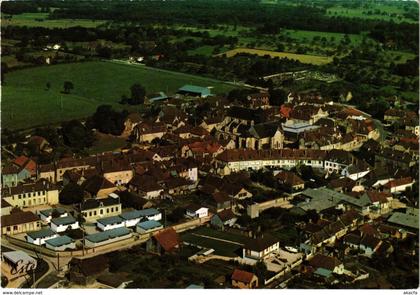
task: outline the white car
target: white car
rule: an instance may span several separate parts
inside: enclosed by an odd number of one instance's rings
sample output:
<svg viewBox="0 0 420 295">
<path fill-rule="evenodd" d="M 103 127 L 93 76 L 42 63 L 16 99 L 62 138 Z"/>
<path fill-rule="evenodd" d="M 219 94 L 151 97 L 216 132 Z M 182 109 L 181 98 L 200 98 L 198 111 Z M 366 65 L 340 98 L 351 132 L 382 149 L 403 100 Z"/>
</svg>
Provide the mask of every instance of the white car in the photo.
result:
<svg viewBox="0 0 420 295">
<path fill-rule="evenodd" d="M 294 253 L 298 253 L 298 249 L 295 248 L 290 246 L 285 246 L 285 249 L 290 252 Z"/>
</svg>

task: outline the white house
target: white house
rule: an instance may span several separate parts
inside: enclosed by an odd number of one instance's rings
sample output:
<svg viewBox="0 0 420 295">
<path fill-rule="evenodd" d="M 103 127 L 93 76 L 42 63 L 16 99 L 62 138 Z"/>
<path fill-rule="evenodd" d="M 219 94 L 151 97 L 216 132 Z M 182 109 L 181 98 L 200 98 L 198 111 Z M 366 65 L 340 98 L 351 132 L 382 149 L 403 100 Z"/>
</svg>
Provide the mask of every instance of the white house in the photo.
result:
<svg viewBox="0 0 420 295">
<path fill-rule="evenodd" d="M 112 217 L 108 217 L 100 219 L 97 220 L 97 226 L 100 230 L 104 231 L 113 229 L 123 227 L 125 226 L 125 222 L 124 219 L 119 216 L 110 216 Z"/>
<path fill-rule="evenodd" d="M 130 238 L 132 236 L 132 232 L 128 229 L 124 227 L 119 227 L 121 228 L 117 228 L 97 233 L 86 236 L 85 241 L 85 246 L 91 248 L 108 244 Z"/>
<path fill-rule="evenodd" d="M 153 232 L 158 230 L 163 229 L 163 225 L 160 222 L 152 220 L 148 220 L 148 221 L 141 222 L 137 224 L 136 231 L 141 234 L 144 234 Z"/>
<path fill-rule="evenodd" d="M 76 249 L 75 241 L 69 237 L 65 235 L 63 236 L 59 236 L 55 238 L 47 240 L 46 240 L 45 244 L 47 248 L 56 251 L 64 251 L 70 249 Z"/>
<path fill-rule="evenodd" d="M 38 231 L 30 232 L 28 232 L 26 237 L 27 241 L 28 242 L 37 245 L 44 245 L 46 240 L 55 238 L 59 236 L 58 234 L 51 230 L 52 229 L 46 228 L 48 229 L 43 229 Z"/>
<path fill-rule="evenodd" d="M 192 204 L 186 208 L 186 216 L 192 218 L 198 218 L 207 217 L 208 215 L 208 208 L 195 204 Z"/>
<path fill-rule="evenodd" d="M 61 217 L 52 219 L 51 222 L 50 226 L 53 231 L 59 233 L 59 232 L 63 232 L 69 229 L 78 229 L 79 227 L 79 223 L 74 217 L 70 216 L 65 216 L 67 217 Z"/>
<path fill-rule="evenodd" d="M 40 210 L 38 214 L 41 220 L 47 223 L 50 223 L 53 215 L 57 216 L 58 217 L 65 217 L 69 216 L 68 212 L 65 209 L 61 208 L 50 208 L 52 209 Z"/>
<path fill-rule="evenodd" d="M 267 238 L 258 238 L 256 239 L 251 239 L 244 244 L 243 249 L 243 258 L 245 259 L 260 260 L 262 259 L 269 254 L 279 250 L 279 242 L 273 239 Z"/>
</svg>

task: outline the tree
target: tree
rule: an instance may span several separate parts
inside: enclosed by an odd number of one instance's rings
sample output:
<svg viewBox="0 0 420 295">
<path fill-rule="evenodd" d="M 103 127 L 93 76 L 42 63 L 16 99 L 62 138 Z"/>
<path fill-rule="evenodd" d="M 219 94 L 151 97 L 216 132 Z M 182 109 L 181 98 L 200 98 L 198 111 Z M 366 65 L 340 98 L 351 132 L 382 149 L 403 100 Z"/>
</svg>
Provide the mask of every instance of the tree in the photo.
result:
<svg viewBox="0 0 420 295">
<path fill-rule="evenodd" d="M 65 81 L 63 85 L 64 91 L 65 94 L 69 94 L 71 90 L 75 89 L 74 88 L 74 86 L 72 82 L 70 81 Z"/>
<path fill-rule="evenodd" d="M 83 189 L 77 184 L 71 182 L 64 186 L 64 187 L 62 191 L 60 192 L 59 197 L 59 201 L 61 204 L 68 205 L 77 204 L 82 202 L 83 201 L 84 193 Z"/>
<path fill-rule="evenodd" d="M 46 90 L 50 90 L 51 86 L 51 84 L 52 83 L 48 82 L 46 84 Z"/>
<path fill-rule="evenodd" d="M 287 93 L 284 89 L 280 88 L 276 88 L 278 89 L 271 89 L 269 90 L 270 98 L 270 105 L 279 106 L 283 104 L 287 97 Z"/>
<path fill-rule="evenodd" d="M 143 104 L 146 92 L 145 88 L 140 84 L 139 83 L 135 83 L 130 87 L 131 95 L 131 104 Z"/>
<path fill-rule="evenodd" d="M 108 105 L 100 105 L 96 111 L 90 119 L 88 123 L 91 128 L 97 128 L 100 132 L 108 134 L 119 135 L 122 133 L 125 127 L 124 122 L 128 114 L 127 111 L 118 112 L 112 109 L 112 106 Z"/>
<path fill-rule="evenodd" d="M 71 121 L 63 123 L 61 131 L 63 136 L 64 144 L 72 148 L 80 150 L 92 146 L 94 141 L 94 137 L 93 132 L 84 126 L 80 121 L 76 120 L 71 120 Z"/>
</svg>

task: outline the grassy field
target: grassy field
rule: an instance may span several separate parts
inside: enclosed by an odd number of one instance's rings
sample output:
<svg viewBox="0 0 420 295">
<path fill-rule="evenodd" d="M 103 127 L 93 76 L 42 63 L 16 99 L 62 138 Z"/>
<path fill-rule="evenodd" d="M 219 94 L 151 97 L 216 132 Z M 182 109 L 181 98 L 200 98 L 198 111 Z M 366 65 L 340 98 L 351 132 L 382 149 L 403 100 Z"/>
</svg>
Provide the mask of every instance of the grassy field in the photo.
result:
<svg viewBox="0 0 420 295">
<path fill-rule="evenodd" d="M 313 55 L 297 54 L 284 52 L 280 52 L 264 50 L 257 49 L 241 48 L 237 48 L 224 53 L 227 57 L 231 57 L 237 55 L 235 54 L 244 53 L 255 54 L 260 56 L 269 55 L 274 58 L 275 57 L 293 59 L 297 60 L 303 63 L 319 65 L 326 64 L 332 61 L 332 57 L 318 56 Z"/>
<path fill-rule="evenodd" d="M 335 6 L 327 9 L 327 15 L 334 16 L 350 17 L 350 18 L 354 17 L 364 19 L 375 19 L 388 21 L 401 22 L 416 23 L 416 21 L 407 18 L 403 16 L 404 11 L 403 9 L 393 6 L 381 4 L 377 4 L 369 8 L 348 8 L 340 6 Z M 368 12 L 372 12 L 369 14 Z M 417 8 L 418 11 L 418 5 Z"/>
<path fill-rule="evenodd" d="M 238 243 L 243 244 L 247 239 L 247 237 L 219 231 L 217 230 L 205 227 L 201 227 L 182 234 L 182 240 L 202 247 L 211 248 L 215 250 L 214 254 L 224 256 L 233 257 L 237 256 L 241 249 L 241 245 L 236 244 Z M 213 238 L 207 238 L 202 236 L 207 236 Z M 215 240 L 220 239 L 222 240 Z M 220 241 L 225 240 L 227 241 Z"/>
<path fill-rule="evenodd" d="M 301 42 L 310 43 L 315 36 L 324 37 L 329 41 L 333 41 L 337 46 L 343 38 L 344 39 L 345 34 L 341 33 L 327 32 L 309 31 L 303 30 L 294 30 L 284 29 L 281 33 L 297 41 Z M 348 35 L 352 44 L 359 44 L 362 39 L 362 35 L 356 34 L 348 34 Z"/>
<path fill-rule="evenodd" d="M 34 126 L 55 123 L 75 118 L 82 118 L 92 114 L 98 105 L 105 104 L 110 104 L 117 108 L 123 108 L 118 102 L 123 94 L 128 96 L 130 86 L 135 83 L 141 83 L 146 89 L 147 94 L 162 91 L 172 94 L 180 87 L 186 84 L 192 84 L 200 86 L 213 86 L 212 93 L 226 93 L 235 87 L 216 80 L 180 73 L 161 70 L 138 65 L 131 65 L 100 61 L 96 62 L 77 63 L 38 67 L 14 71 L 6 74 L 2 97 L 2 127 L 14 129 L 27 128 Z M 62 94 L 64 81 L 70 81 L 75 85 L 70 94 Z M 51 83 L 51 88 L 46 90 L 46 82 Z"/>
<path fill-rule="evenodd" d="M 106 22 L 98 20 L 74 19 L 62 19 L 52 20 L 48 19 L 48 13 L 21 13 L 23 14 L 13 15 L 11 19 L 5 18 L 7 17 L 2 17 L 2 26 L 14 25 L 15 26 L 41 27 L 52 28 L 65 28 L 78 26 L 85 27 L 96 27 Z"/>
</svg>

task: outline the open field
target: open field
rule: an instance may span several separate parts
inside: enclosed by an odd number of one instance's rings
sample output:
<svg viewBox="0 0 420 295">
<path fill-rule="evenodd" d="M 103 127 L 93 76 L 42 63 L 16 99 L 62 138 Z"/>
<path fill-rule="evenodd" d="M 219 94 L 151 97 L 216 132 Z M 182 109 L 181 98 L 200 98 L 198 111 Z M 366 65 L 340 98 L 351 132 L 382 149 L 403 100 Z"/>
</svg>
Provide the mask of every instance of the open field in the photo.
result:
<svg viewBox="0 0 420 295">
<path fill-rule="evenodd" d="M 238 256 L 241 248 L 241 244 L 243 244 L 247 239 L 247 237 L 239 235 L 223 232 L 213 229 L 205 227 L 201 227 L 182 234 L 182 240 L 202 247 L 211 248 L 215 250 L 214 254 L 219 255 L 225 256 L 232 257 Z"/>
<path fill-rule="evenodd" d="M 260 56 L 269 55 L 273 58 L 277 57 L 282 58 L 294 59 L 299 61 L 303 63 L 319 65 L 326 64 L 332 61 L 332 57 L 318 56 L 313 55 L 297 54 L 284 52 L 280 52 L 264 50 L 257 49 L 239 48 L 234 49 L 224 53 L 227 57 L 231 57 L 237 55 L 235 54 L 244 53 L 255 54 Z"/>
<path fill-rule="evenodd" d="M 328 42 L 331 41 L 337 45 L 344 39 L 345 34 L 342 33 L 328 32 L 309 31 L 305 30 L 294 30 L 286 29 L 281 31 L 281 35 L 282 34 L 295 40 L 301 42 L 310 43 L 314 37 L 326 38 Z M 347 34 L 352 44 L 359 44 L 362 39 L 362 35 L 358 34 Z"/>
<path fill-rule="evenodd" d="M 16 129 L 59 122 L 75 118 L 81 118 L 91 115 L 99 104 L 110 104 L 117 108 L 127 108 L 127 106 L 121 106 L 118 102 L 123 94 L 129 96 L 129 87 L 135 83 L 141 83 L 146 89 L 147 94 L 162 91 L 172 94 L 179 88 L 185 84 L 194 84 L 200 86 L 213 86 L 212 93 L 223 93 L 229 91 L 235 87 L 219 81 L 192 75 L 156 69 L 138 65 L 129 65 L 110 62 L 97 62 L 76 63 L 37 67 L 15 71 L 6 74 L 2 98 L 2 127 Z M 62 94 L 64 81 L 70 81 L 75 85 L 70 94 Z M 46 90 L 47 81 L 51 84 L 50 90 Z"/>
<path fill-rule="evenodd" d="M 404 10 L 400 8 L 394 6 L 379 4 L 373 6 L 370 8 L 350 8 L 339 6 L 335 6 L 331 8 L 327 9 L 327 15 L 334 16 L 348 17 L 350 18 L 354 17 L 364 19 L 373 19 L 389 21 L 400 22 L 416 23 L 417 22 L 404 16 Z M 418 11 L 418 5 L 417 8 Z"/>
<path fill-rule="evenodd" d="M 11 16 L 2 17 L 2 26 L 14 25 L 15 26 L 41 27 L 52 28 L 65 28 L 78 26 L 85 27 L 96 27 L 106 22 L 98 20 L 74 19 L 48 19 L 48 13 L 21 13 L 23 14 L 13 15 L 11 19 L 8 18 Z"/>
</svg>

